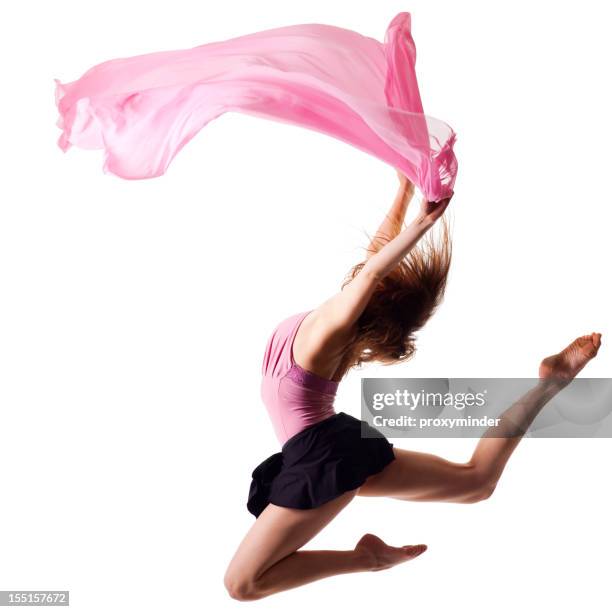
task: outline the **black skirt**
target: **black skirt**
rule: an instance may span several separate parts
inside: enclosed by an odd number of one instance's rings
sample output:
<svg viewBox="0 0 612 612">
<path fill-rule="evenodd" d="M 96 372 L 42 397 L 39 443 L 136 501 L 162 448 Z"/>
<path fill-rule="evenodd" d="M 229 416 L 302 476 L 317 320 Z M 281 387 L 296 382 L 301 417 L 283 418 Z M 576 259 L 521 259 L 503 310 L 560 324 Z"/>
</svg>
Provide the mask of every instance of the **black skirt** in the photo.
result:
<svg viewBox="0 0 612 612">
<path fill-rule="evenodd" d="M 366 423 L 342 412 L 338 413 L 301 431 L 285 442 L 281 451 L 269 457 L 256 467 L 252 474 L 247 506 L 248 510 L 257 517 L 269 503 L 284 507 L 299 509 L 309 509 L 317 507 L 347 492 L 363 485 L 368 477 L 381 471 L 395 458 L 391 443 L 377 430 Z"/>
</svg>

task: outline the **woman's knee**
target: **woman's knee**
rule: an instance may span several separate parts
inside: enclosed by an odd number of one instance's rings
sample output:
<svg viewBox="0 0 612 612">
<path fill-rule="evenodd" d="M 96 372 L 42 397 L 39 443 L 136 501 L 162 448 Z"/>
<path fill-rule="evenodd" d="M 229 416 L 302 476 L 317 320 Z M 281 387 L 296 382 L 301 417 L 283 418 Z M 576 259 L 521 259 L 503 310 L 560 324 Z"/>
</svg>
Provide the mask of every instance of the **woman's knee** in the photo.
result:
<svg viewBox="0 0 612 612">
<path fill-rule="evenodd" d="M 228 569 L 224 577 L 224 585 L 230 597 L 239 601 L 252 601 L 261 598 L 261 594 L 258 592 L 256 580 L 231 569 Z"/>
<path fill-rule="evenodd" d="M 460 501 L 463 503 L 477 503 L 489 499 L 495 490 L 497 482 L 490 474 L 473 466 L 469 466 L 469 471 L 467 479 L 465 493 Z"/>
<path fill-rule="evenodd" d="M 465 503 L 475 503 L 487 500 L 491 497 L 495 489 L 495 485 L 483 485 L 473 489 L 466 497 L 463 501 Z"/>
</svg>

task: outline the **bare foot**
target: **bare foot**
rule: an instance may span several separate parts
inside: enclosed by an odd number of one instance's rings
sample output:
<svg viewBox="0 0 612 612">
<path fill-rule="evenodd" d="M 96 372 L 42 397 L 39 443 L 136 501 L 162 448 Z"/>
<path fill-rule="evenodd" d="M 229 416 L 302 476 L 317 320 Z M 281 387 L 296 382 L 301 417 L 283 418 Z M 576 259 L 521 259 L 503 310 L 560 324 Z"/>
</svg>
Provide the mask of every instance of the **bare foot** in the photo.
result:
<svg viewBox="0 0 612 612">
<path fill-rule="evenodd" d="M 580 337 L 575 340 L 561 352 L 546 358 L 541 362 L 539 373 L 540 378 L 557 378 L 563 380 L 572 380 L 577 374 L 591 359 L 595 357 L 601 344 L 601 334 L 597 333 Z"/>
<path fill-rule="evenodd" d="M 423 553 L 427 549 L 426 545 L 422 544 L 411 546 L 393 547 L 386 544 L 383 540 L 372 534 L 366 534 L 360 539 L 354 550 L 363 552 L 371 565 L 371 571 L 378 571 L 392 567 L 400 563 L 413 559 Z"/>
</svg>

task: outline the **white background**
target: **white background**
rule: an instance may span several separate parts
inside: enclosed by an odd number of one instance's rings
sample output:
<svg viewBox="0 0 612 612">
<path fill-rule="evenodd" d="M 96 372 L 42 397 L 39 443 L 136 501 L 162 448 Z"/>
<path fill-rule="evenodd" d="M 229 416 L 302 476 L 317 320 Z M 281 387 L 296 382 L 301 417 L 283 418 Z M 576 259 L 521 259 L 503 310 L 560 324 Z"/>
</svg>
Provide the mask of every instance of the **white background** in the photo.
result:
<svg viewBox="0 0 612 612">
<path fill-rule="evenodd" d="M 446 301 L 419 337 L 418 355 L 408 364 L 355 371 L 340 387 L 336 408 L 358 416 L 360 376 L 536 376 L 539 360 L 583 333 L 602 332 L 604 345 L 584 376 L 610 377 L 610 193 L 610 10 L 604 2 L 307 2 L 143 2 L 106 0 L 98 2 L 34 2 L 3 5 L 0 24 L 2 61 L 2 163 L 0 227 L 0 589 L 69 589 L 75 610 L 232 610 L 244 605 L 263 610 L 314 609 L 514 610 L 518 607 L 607 610 L 610 547 L 609 440 L 527 440 L 517 449 L 493 498 L 477 505 L 411 504 L 390 500 L 357 499 L 309 547 L 348 549 L 368 530 L 395 544 L 426 542 L 430 550 L 418 560 L 385 572 L 335 577 L 247 605 L 229 599 L 221 582 L 226 565 L 252 518 L 244 506 L 252 468 L 278 448 L 259 395 L 259 369 L 266 338 L 281 318 L 315 306 L 335 292 L 394 198 L 397 182 L 394 170 L 364 153 L 315 132 L 233 113 L 212 122 L 179 154 L 163 178 L 129 182 L 102 173 L 101 151 L 59 151 L 52 80 L 73 81 L 92 65 L 111 58 L 196 45 L 282 25 L 317 22 L 347 27 L 381 40 L 389 22 L 399 10 L 412 12 L 420 86 L 426 112 L 450 123 L 457 132 L 460 169 L 452 205 L 456 251 Z M 460 460 L 468 459 L 474 440 L 393 441 Z"/>
</svg>

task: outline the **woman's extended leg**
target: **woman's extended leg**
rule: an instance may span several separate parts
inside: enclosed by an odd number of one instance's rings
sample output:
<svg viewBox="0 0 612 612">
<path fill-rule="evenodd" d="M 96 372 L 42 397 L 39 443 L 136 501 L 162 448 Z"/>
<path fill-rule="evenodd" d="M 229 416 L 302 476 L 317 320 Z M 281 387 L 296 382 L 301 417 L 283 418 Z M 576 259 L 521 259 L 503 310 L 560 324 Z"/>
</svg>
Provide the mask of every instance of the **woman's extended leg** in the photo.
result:
<svg viewBox="0 0 612 612">
<path fill-rule="evenodd" d="M 490 428 L 479 442 L 470 460 L 466 463 L 454 463 L 434 455 L 393 448 L 397 458 L 380 473 L 369 478 L 358 493 L 364 496 L 385 496 L 414 501 L 440 501 L 470 503 L 486 499 L 494 490 L 508 460 L 524 434 L 543 406 L 573 379 L 576 375 L 597 352 L 601 343 L 599 333 L 579 338 L 561 352 L 545 359 L 540 366 L 540 380 L 536 386 L 501 415 L 500 425 Z"/>
<path fill-rule="evenodd" d="M 346 573 L 384 569 L 413 558 L 425 550 L 425 546 L 390 547 L 375 536 L 368 534 L 360 540 L 354 550 L 340 551 L 325 550 L 313 551 L 302 551 L 298 550 L 326 526 L 356 495 L 357 490 L 353 490 L 317 508 L 306 510 L 296 510 L 269 504 L 250 529 L 238 548 L 227 569 L 225 576 L 225 585 L 232 597 L 244 601 L 257 599 L 330 576 Z"/>
</svg>

